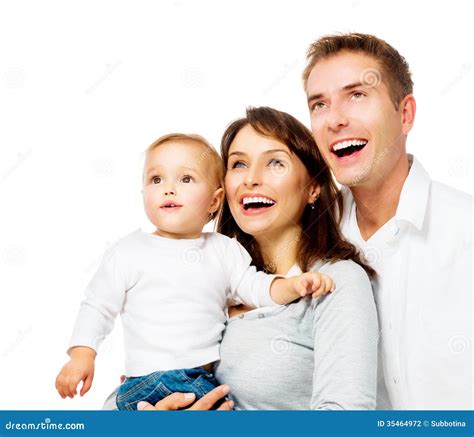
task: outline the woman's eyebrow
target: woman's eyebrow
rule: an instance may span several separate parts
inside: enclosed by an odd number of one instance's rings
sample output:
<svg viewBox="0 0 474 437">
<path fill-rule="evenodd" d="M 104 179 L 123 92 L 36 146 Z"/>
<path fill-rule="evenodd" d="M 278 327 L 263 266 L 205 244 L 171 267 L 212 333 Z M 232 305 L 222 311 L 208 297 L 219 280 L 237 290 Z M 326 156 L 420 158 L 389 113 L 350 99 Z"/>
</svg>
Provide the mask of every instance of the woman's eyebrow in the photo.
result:
<svg viewBox="0 0 474 437">
<path fill-rule="evenodd" d="M 264 151 L 263 154 L 269 154 L 277 152 L 281 152 L 285 153 L 289 156 L 291 157 L 290 153 L 287 150 L 283 149 L 272 149 Z M 241 156 L 245 155 L 246 156 L 247 154 L 243 152 L 239 151 L 236 151 L 229 154 L 229 158 L 233 155 L 237 155 Z"/>
<path fill-rule="evenodd" d="M 290 153 L 287 150 L 283 149 L 272 149 L 268 150 L 262 153 L 267 154 L 269 154 L 277 152 L 281 152 L 285 153 L 289 156 L 291 157 Z"/>
</svg>

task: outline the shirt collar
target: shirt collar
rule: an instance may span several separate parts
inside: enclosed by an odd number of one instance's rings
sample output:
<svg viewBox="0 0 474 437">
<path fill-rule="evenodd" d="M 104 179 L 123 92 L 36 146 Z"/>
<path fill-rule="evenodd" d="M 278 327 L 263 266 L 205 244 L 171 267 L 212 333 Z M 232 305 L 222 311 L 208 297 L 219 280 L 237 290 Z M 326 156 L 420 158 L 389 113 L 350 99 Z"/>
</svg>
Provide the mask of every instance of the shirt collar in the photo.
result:
<svg viewBox="0 0 474 437">
<path fill-rule="evenodd" d="M 408 158 L 411 165 L 409 172 L 402 189 L 395 217 L 395 220 L 406 221 L 414 225 L 418 230 L 422 230 L 425 217 L 428 205 L 429 195 L 431 180 L 427 172 L 418 160 L 412 155 L 408 153 Z"/>
<path fill-rule="evenodd" d="M 429 193 L 431 184 L 431 180 L 427 172 L 418 160 L 412 155 L 408 153 L 408 159 L 411 166 L 407 177 L 402 188 L 396 213 L 394 219 L 398 221 L 405 221 L 410 223 L 420 230 L 422 229 L 428 205 Z M 347 186 L 342 188 L 344 202 L 343 215 L 343 222 L 350 217 L 351 212 L 354 201 L 351 191 Z"/>
</svg>

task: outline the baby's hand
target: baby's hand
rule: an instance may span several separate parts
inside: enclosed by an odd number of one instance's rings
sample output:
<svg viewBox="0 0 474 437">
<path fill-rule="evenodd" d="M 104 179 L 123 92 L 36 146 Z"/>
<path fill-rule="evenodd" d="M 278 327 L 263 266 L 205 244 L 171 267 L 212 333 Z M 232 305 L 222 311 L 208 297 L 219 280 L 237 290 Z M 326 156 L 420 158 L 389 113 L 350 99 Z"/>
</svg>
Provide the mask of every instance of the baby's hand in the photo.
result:
<svg viewBox="0 0 474 437">
<path fill-rule="evenodd" d="M 94 373 L 94 365 L 95 351 L 93 356 L 92 354 L 88 353 L 77 354 L 71 354 L 71 358 L 69 362 L 64 365 L 56 379 L 56 388 L 63 399 L 67 397 L 73 398 L 77 393 L 77 386 L 83 380 L 83 384 L 80 393 L 81 396 L 88 392 L 92 384 Z M 93 352 L 90 348 L 89 350 Z"/>
<path fill-rule="evenodd" d="M 294 284 L 296 292 L 301 296 L 305 296 L 311 294 L 313 298 L 323 296 L 330 292 L 334 291 L 336 286 L 335 282 L 328 276 L 318 272 L 308 272 L 300 275 L 294 278 L 295 280 Z"/>
</svg>

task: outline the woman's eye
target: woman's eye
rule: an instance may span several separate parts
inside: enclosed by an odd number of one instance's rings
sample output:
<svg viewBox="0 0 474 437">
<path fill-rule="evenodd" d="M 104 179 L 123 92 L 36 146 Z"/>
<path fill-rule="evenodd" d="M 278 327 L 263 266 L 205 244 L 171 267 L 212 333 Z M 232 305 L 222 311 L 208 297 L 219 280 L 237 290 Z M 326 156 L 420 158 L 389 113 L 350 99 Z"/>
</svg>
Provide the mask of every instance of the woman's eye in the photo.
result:
<svg viewBox="0 0 474 437">
<path fill-rule="evenodd" d="M 244 165 L 245 164 L 241 161 L 237 161 L 235 162 L 231 165 L 231 167 L 232 169 L 237 168 L 242 168 Z"/>
<path fill-rule="evenodd" d="M 191 176 L 187 175 L 186 175 L 181 178 L 181 182 L 185 183 L 189 183 L 194 179 Z"/>
<path fill-rule="evenodd" d="M 278 159 L 272 159 L 269 161 L 269 165 L 275 166 L 284 167 L 284 165 L 282 161 Z"/>
<path fill-rule="evenodd" d="M 159 184 L 161 181 L 161 177 L 157 176 L 153 176 L 155 177 L 152 177 L 151 182 L 154 184 Z"/>
</svg>

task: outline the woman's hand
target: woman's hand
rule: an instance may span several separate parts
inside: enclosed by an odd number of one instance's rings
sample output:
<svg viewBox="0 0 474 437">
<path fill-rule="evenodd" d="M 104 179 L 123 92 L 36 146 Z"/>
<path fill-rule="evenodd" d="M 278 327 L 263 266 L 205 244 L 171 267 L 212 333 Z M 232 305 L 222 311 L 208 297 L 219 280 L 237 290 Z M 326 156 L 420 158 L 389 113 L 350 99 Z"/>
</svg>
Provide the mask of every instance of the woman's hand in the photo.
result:
<svg viewBox="0 0 474 437">
<path fill-rule="evenodd" d="M 177 410 L 186 407 L 194 402 L 195 398 L 195 393 L 183 393 L 175 392 L 156 403 L 155 406 L 147 402 L 142 401 L 138 403 L 137 408 L 139 410 Z M 210 410 L 218 401 L 226 396 L 230 391 L 230 387 L 226 385 L 222 385 L 215 388 L 193 404 L 190 408 L 185 409 L 188 410 Z M 233 401 L 227 400 L 221 404 L 217 410 L 232 410 L 234 405 Z"/>
</svg>

